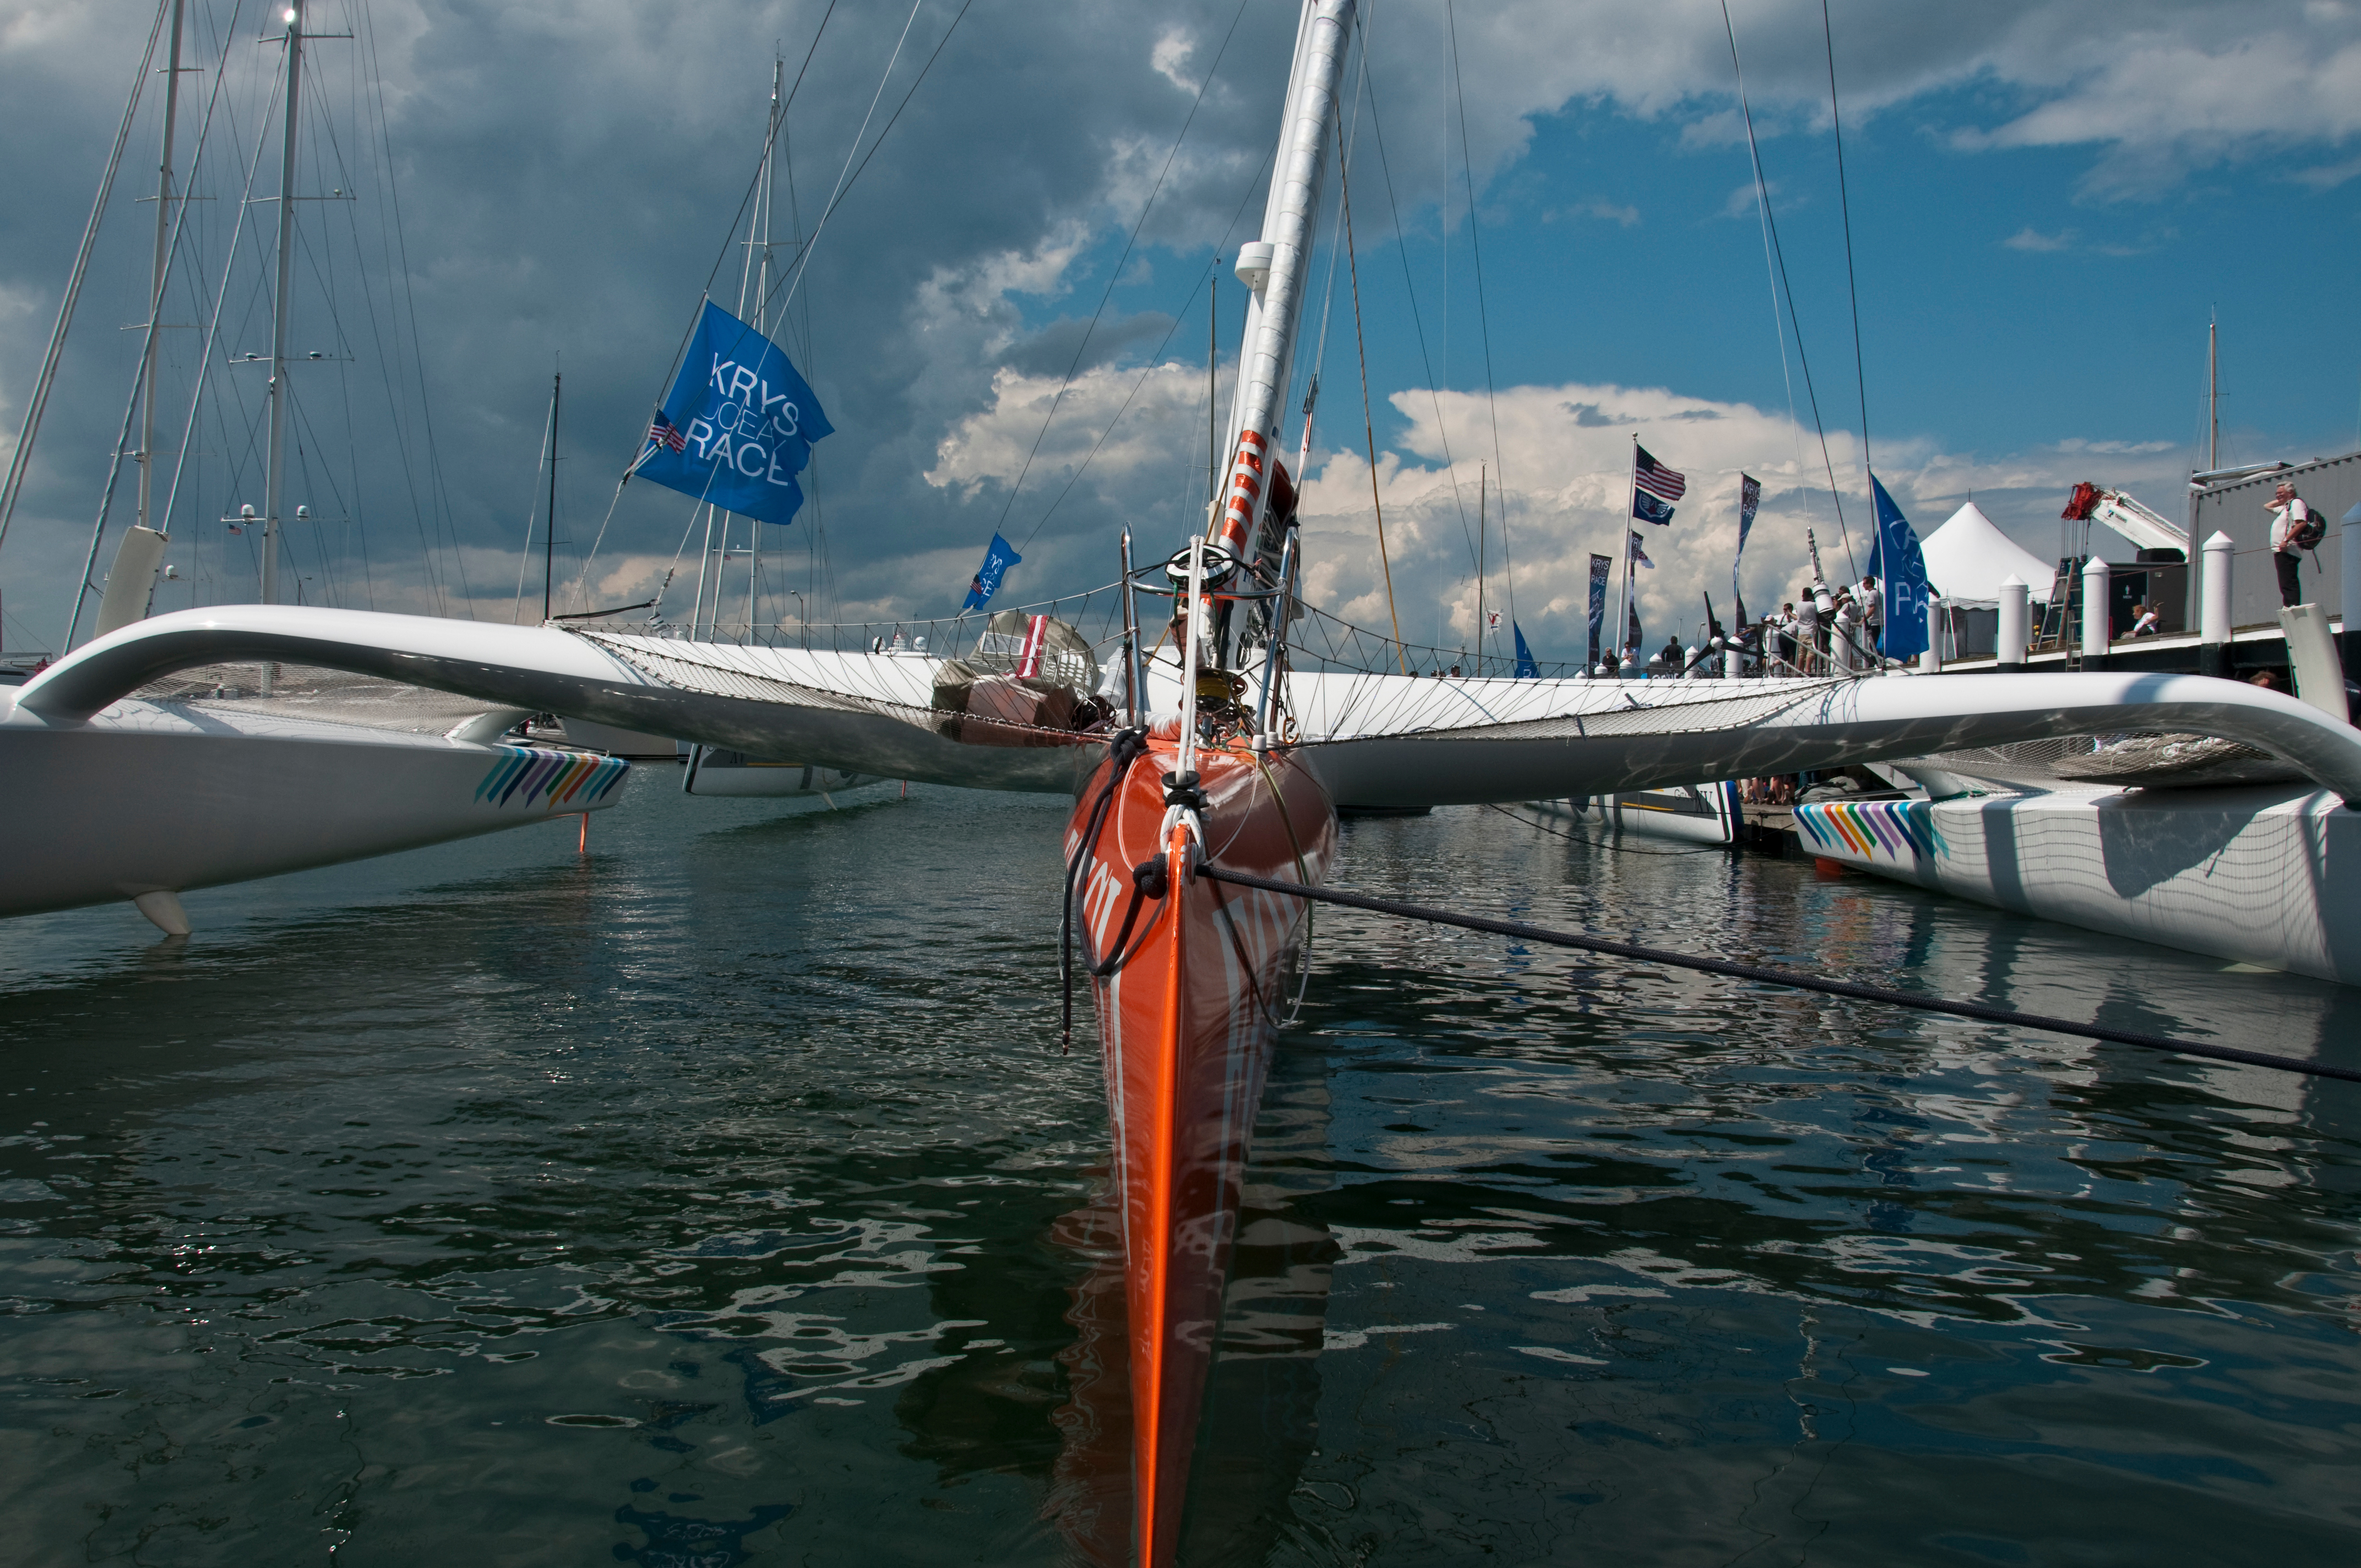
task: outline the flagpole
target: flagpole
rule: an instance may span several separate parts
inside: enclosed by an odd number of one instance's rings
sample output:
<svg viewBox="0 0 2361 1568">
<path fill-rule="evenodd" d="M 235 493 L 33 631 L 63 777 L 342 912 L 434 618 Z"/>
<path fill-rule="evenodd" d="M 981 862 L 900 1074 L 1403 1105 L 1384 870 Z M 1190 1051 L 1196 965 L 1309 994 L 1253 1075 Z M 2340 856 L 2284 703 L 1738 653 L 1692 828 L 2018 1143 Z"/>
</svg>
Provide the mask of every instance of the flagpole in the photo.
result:
<svg viewBox="0 0 2361 1568">
<path fill-rule="evenodd" d="M 1636 433 L 1631 433 L 1632 455 L 1627 468 L 1627 506 L 1617 531 L 1625 534 L 1621 548 L 1622 566 L 1622 588 L 1614 635 L 1614 655 L 1611 661 L 1619 675 L 1625 651 L 1624 644 L 1629 633 L 1629 614 L 1632 569 L 1630 523 L 1636 510 L 1636 464 L 1638 448 Z"/>
<path fill-rule="evenodd" d="M 1479 497 L 1477 543 L 1478 567 L 1476 628 L 1475 673 L 1479 679 L 1484 674 L 1483 641 L 1486 628 L 1485 569 L 1486 558 L 1486 494 L 1488 483 L 1488 469 L 1479 463 Z"/>
</svg>

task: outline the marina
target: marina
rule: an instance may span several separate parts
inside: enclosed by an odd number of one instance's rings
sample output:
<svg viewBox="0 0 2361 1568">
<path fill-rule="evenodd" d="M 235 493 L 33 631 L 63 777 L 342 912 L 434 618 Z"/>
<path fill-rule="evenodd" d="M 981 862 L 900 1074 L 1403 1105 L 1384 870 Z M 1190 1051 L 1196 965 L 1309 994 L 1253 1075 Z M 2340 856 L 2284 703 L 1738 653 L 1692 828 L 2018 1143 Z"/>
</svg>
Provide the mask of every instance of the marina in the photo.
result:
<svg viewBox="0 0 2361 1568">
<path fill-rule="evenodd" d="M 767 62 L 664 129 L 595 289 L 576 233 L 527 255 L 566 287 L 523 308 L 467 215 L 584 197 L 579 174 L 524 193 L 434 93 L 483 96 L 431 15 L 385 55 L 363 0 L 291 5 L 251 22 L 239 0 L 158 0 L 137 74 L 18 416 L 1 499 L 0 965 L 0 1371 L 9 1497 L 43 1561 L 1049 1562 L 1106 1568 L 1344 1562 L 2340 1562 L 2352 1553 L 2361 1071 L 2361 455 L 2245 460 L 2339 425 L 2288 412 L 2299 366 L 2273 363 L 2274 433 L 2224 429 L 2223 322 L 2208 313 L 2198 441 L 2178 449 L 2118 346 L 2107 412 L 2022 380 L 1971 417 L 2019 448 L 1990 462 L 1877 420 L 1968 421 L 1985 328 L 1943 385 L 1867 355 L 1938 297 L 1862 294 L 1844 122 L 1879 169 L 1861 248 L 1894 275 L 1927 171 L 1996 154 L 1971 121 L 1905 151 L 1889 108 L 1937 90 L 1839 82 L 1839 43 L 1940 41 L 1892 17 L 1810 19 L 1720 14 L 1708 73 L 1663 95 L 1514 82 L 1596 54 L 1556 17 L 1306 0 L 1284 16 L 1175 17 L 1125 57 L 1160 85 L 1027 124 L 1068 64 L 969 7 L 797 15 Z M 1557 122 L 1576 115 L 1752 178 L 1690 196 L 1692 244 L 1610 201 L 1538 211 L 1509 167 L 1586 168 Z M 1717 401 L 1641 382 L 1755 263 L 1774 328 Z M 1631 318 L 1534 295 L 1533 280 L 1635 246 L 1709 258 L 1686 305 L 1668 269 Z M 135 129 L 159 137 L 144 287 L 101 241 Z M 84 285 L 144 301 L 137 358 L 70 336 Z M 2026 226 L 1998 249 L 2101 267 L 2161 250 Z M 983 138 L 951 125 L 1010 48 L 1038 57 Z M 2091 173 L 2185 183 L 2221 147 Z M 105 366 L 130 384 L 109 449 L 88 383 Z M 624 125 L 633 89 L 568 86 L 588 119 Z M 63 583 L 55 643 L 15 585 Z M 60 496 L 104 467 L 86 543 Z M 53 43 L 0 30 L 7 81 Z M 1787 183 L 1825 133 L 1834 183 Z M 595 340 L 554 323 L 599 299 Z"/>
</svg>

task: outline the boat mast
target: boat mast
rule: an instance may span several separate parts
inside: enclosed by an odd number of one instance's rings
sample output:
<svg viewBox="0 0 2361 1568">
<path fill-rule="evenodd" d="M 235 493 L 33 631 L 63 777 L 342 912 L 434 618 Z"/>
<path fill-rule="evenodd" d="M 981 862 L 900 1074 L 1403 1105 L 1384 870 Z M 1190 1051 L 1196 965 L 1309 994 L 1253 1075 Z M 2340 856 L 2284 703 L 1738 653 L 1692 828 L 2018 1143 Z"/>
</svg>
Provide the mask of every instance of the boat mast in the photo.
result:
<svg viewBox="0 0 2361 1568">
<path fill-rule="evenodd" d="M 1328 145 L 1339 111 L 1339 86 L 1356 12 L 1355 0 L 1304 0 L 1281 131 L 1260 239 L 1240 247 L 1235 271 L 1250 291 L 1230 433 L 1226 497 L 1213 525 L 1215 542 L 1243 561 L 1253 552 L 1260 512 L 1278 457 L 1282 408 L 1290 380 Z M 1227 630 L 1214 652 L 1216 663 L 1227 663 Z"/>
<path fill-rule="evenodd" d="M 2207 472 L 2214 472 L 2219 470 L 2218 365 L 2218 322 L 2209 318 L 2208 337 L 2208 400 L 2209 427 Z"/>
<path fill-rule="evenodd" d="M 291 5 L 285 11 L 285 51 L 283 134 L 269 407 L 261 598 L 263 604 L 276 603 L 283 494 L 287 393 L 287 354 L 292 289 L 292 252 L 302 31 L 299 8 Z"/>
<path fill-rule="evenodd" d="M 1478 528 L 1477 533 L 1478 574 L 1477 587 L 1478 596 L 1475 646 L 1475 674 L 1480 678 L 1484 673 L 1484 639 L 1486 628 L 1485 571 L 1487 535 L 1486 499 L 1488 487 L 1488 466 L 1479 463 Z"/>
<path fill-rule="evenodd" d="M 143 353 L 141 433 L 136 456 L 139 466 L 137 514 L 137 526 L 154 529 L 151 514 L 155 456 L 157 351 L 170 250 L 178 82 L 183 30 L 184 0 L 172 0 L 157 194 L 156 233 L 151 274 L 151 304 Z"/>
<path fill-rule="evenodd" d="M 547 515 L 545 524 L 544 623 L 549 622 L 552 608 L 552 580 L 554 573 L 554 540 L 556 505 L 557 468 L 556 450 L 562 374 L 554 372 L 552 401 L 549 419 Z"/>
<path fill-rule="evenodd" d="M 771 335 L 767 315 L 773 264 L 772 241 L 775 198 L 775 154 L 783 115 L 783 60 L 774 58 L 774 74 L 763 175 L 761 225 L 752 323 L 767 336 Z M 750 518 L 749 576 L 747 598 L 747 642 L 756 641 L 760 548 L 762 521 Z"/>
</svg>

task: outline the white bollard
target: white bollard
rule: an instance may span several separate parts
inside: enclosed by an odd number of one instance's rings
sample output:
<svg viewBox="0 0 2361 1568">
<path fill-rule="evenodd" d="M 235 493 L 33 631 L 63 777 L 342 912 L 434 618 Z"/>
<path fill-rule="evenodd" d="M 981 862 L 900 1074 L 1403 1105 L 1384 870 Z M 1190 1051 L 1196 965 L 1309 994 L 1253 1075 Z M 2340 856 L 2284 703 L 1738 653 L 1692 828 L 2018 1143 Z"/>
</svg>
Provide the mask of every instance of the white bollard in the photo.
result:
<svg viewBox="0 0 2361 1568">
<path fill-rule="evenodd" d="M 1999 669 L 2020 672 L 2025 665 L 2029 637 L 2029 587 L 2013 573 L 2000 584 L 1995 658 Z"/>
<path fill-rule="evenodd" d="M 1927 644 L 1919 656 L 1919 667 L 1922 674 L 1939 674 L 1943 666 L 1943 648 L 1947 627 L 1941 600 L 1930 596 L 1927 604 Z"/>
<path fill-rule="evenodd" d="M 2110 602 L 2111 575 L 2109 564 L 2095 554 L 2088 559 L 2081 572 L 2081 667 L 2086 670 L 2104 669 L 2110 650 L 2111 606 Z"/>
<path fill-rule="evenodd" d="M 2200 673 L 2226 678 L 2231 675 L 2230 644 L 2232 632 L 2232 568 L 2235 543 L 2225 532 L 2216 531 L 2202 545 L 2200 620 Z"/>
</svg>

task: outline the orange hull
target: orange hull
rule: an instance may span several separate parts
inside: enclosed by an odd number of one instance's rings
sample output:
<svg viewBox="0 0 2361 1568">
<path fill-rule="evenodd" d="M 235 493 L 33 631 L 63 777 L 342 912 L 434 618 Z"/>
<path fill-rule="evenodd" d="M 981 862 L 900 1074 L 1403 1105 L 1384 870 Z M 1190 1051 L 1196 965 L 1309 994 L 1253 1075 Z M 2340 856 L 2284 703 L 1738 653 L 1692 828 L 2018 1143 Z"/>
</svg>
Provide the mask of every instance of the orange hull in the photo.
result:
<svg viewBox="0 0 2361 1568">
<path fill-rule="evenodd" d="M 1094 982 L 1104 1050 L 1126 1273 L 1132 1441 L 1132 1536 L 1142 1568 L 1170 1563 L 1178 1534 L 1193 1442 L 1214 1346 L 1244 1164 L 1278 1023 L 1288 1008 L 1306 909 L 1300 900 L 1195 880 L 1189 872 L 1198 853 L 1183 830 L 1166 835 L 1165 776 L 1176 767 L 1177 725 L 1166 720 L 1120 782 L 1076 886 L 1077 924 L 1086 935 L 1082 955 L 1094 967 L 1115 958 L 1120 967 Z M 1319 784 L 1282 754 L 1260 760 L 1243 747 L 1199 749 L 1205 861 L 1274 879 L 1322 882 L 1335 848 L 1335 813 Z M 1083 849 L 1093 806 L 1107 784 L 1104 766 L 1086 789 L 1068 835 L 1068 863 Z M 1134 876 L 1148 861 L 1162 861 L 1167 882 L 1160 898 Z"/>
</svg>

